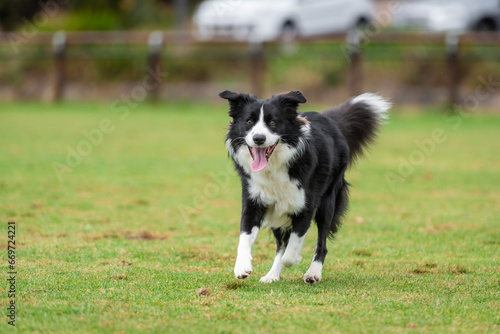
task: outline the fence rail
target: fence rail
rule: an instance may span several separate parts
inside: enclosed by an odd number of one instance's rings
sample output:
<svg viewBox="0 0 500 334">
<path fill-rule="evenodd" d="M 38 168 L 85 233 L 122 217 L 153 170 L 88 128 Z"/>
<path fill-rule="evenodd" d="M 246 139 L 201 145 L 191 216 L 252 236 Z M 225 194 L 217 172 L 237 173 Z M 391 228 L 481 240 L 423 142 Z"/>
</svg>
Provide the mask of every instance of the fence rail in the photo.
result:
<svg viewBox="0 0 500 334">
<path fill-rule="evenodd" d="M 68 45 L 113 44 L 143 44 L 147 43 L 149 37 L 152 32 L 148 31 L 69 31 L 65 33 Z M 443 44 L 446 40 L 448 34 L 444 33 L 410 32 L 380 32 L 382 33 L 369 32 L 365 33 L 361 32 L 363 36 L 362 40 L 368 43 L 379 44 L 398 44 L 405 45 L 428 44 Z M 29 35 L 21 33 L 7 32 L 0 32 L 0 45 L 10 45 L 14 43 L 29 45 L 51 44 L 53 39 L 54 33 L 44 32 L 33 33 Z M 190 32 L 163 31 L 155 31 L 161 35 L 166 44 L 180 43 L 189 44 L 246 44 L 246 42 L 238 41 L 228 38 L 219 38 L 207 41 L 201 41 L 194 38 Z M 458 35 L 461 44 L 466 45 L 475 45 L 479 44 L 492 45 L 500 45 L 500 33 L 496 32 L 471 32 Z M 306 39 L 298 37 L 297 42 L 302 43 L 335 42 L 339 43 L 346 42 L 346 33 L 322 35 Z M 272 41 L 268 43 L 279 43 L 279 41 Z"/>
<path fill-rule="evenodd" d="M 57 101 L 62 97 L 62 91 L 65 82 L 66 52 L 69 47 L 73 46 L 96 45 L 147 45 L 149 49 L 148 64 L 152 69 L 159 71 L 162 66 L 168 68 L 168 64 L 162 64 L 161 53 L 164 46 L 175 45 L 237 45 L 246 46 L 249 42 L 237 41 L 230 39 L 216 39 L 208 41 L 197 40 L 188 32 L 158 31 L 97 31 L 61 32 L 54 33 L 40 32 L 28 34 L 8 32 L 0 32 L 0 46 L 12 46 L 13 50 L 24 45 L 51 45 L 53 49 L 54 64 L 53 68 L 55 81 L 53 85 L 52 100 Z M 447 53 L 448 99 L 450 106 L 459 103 L 460 75 L 460 46 L 475 45 L 500 46 L 500 33 L 494 32 L 489 32 L 458 34 L 450 33 L 387 32 L 359 31 L 339 34 L 324 35 L 306 39 L 299 39 L 294 43 L 305 44 L 324 43 L 343 44 L 349 57 L 348 84 L 351 95 L 356 95 L 362 91 L 362 60 L 363 46 L 367 44 L 412 46 L 417 45 L 445 45 Z M 252 92 L 257 95 L 262 95 L 265 73 L 265 59 L 266 45 L 280 44 L 280 40 L 271 42 L 251 44 L 248 49 L 251 68 L 251 78 Z M 158 89 L 151 93 L 155 99 Z"/>
</svg>

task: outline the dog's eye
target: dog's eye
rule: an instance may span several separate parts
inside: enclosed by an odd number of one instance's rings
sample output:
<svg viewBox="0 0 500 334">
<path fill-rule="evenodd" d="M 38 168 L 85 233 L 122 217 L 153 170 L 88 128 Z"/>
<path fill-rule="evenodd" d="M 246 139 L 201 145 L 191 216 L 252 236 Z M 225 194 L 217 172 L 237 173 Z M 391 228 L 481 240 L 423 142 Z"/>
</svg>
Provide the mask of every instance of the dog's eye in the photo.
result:
<svg viewBox="0 0 500 334">
<path fill-rule="evenodd" d="M 272 126 L 274 126 L 278 123 L 277 122 L 276 120 L 272 120 L 268 123 Z"/>
<path fill-rule="evenodd" d="M 249 119 L 245 122 L 250 125 L 254 123 L 255 122 L 251 119 Z"/>
</svg>

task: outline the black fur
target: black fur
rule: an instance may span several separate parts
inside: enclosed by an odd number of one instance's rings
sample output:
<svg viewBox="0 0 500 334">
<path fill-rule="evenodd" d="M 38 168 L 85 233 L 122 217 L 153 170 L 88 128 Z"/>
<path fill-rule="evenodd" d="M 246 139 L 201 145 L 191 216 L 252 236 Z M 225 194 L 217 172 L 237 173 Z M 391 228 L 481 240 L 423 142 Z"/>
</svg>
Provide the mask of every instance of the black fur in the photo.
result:
<svg viewBox="0 0 500 334">
<path fill-rule="evenodd" d="M 338 125 L 344 135 L 350 149 L 350 155 L 349 162 L 352 164 L 356 158 L 363 155 L 363 149 L 375 141 L 380 125 L 382 121 L 379 114 L 373 112 L 370 105 L 366 103 L 359 103 L 353 104 L 349 101 L 337 107 L 323 111 L 322 114 L 334 120 Z"/>
</svg>

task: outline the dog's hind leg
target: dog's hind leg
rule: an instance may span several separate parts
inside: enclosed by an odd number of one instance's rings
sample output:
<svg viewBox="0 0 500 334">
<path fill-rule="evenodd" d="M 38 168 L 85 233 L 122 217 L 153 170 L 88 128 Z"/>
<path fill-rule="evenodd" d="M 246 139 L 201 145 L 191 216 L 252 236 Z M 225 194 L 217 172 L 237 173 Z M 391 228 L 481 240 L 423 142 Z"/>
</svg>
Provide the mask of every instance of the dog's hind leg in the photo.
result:
<svg viewBox="0 0 500 334">
<path fill-rule="evenodd" d="M 334 214 L 334 210 L 335 196 L 332 194 L 324 199 L 321 204 L 316 213 L 315 218 L 318 230 L 318 238 L 314 256 L 311 264 L 304 276 L 304 282 L 310 284 L 318 283 L 322 278 L 322 268 L 327 252 L 326 242 L 330 228 L 330 222 L 332 221 Z"/>
<path fill-rule="evenodd" d="M 347 183 L 342 179 L 340 188 L 335 194 L 335 190 L 334 190 L 322 200 L 321 204 L 316 213 L 315 218 L 318 230 L 318 238 L 314 256 L 310 267 L 304 276 L 305 283 L 312 284 L 318 283 L 322 277 L 322 270 L 325 258 L 328 253 L 326 243 L 329 236 L 332 237 L 337 231 L 340 225 L 340 219 L 346 210 L 347 202 Z"/>
<path fill-rule="evenodd" d="M 276 255 L 272 266 L 269 272 L 265 276 L 260 279 L 261 282 L 266 283 L 271 283 L 279 280 L 282 272 L 284 268 L 284 263 L 283 265 L 282 258 L 286 247 L 289 241 L 291 230 L 287 229 L 286 230 L 280 229 L 271 229 L 275 237 L 277 246 Z"/>
</svg>

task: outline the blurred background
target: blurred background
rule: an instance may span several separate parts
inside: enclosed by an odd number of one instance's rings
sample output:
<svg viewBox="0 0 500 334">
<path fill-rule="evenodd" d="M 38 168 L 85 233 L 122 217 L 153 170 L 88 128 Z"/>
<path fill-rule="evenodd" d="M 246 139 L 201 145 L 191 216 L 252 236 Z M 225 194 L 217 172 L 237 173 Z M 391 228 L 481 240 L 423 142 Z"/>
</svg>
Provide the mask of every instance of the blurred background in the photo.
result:
<svg viewBox="0 0 500 334">
<path fill-rule="evenodd" d="M 488 91 L 472 102 L 486 109 L 493 109 L 500 101 L 496 75 L 500 73 L 500 2 L 496 0 L 465 1 L 461 0 L 403 0 L 399 1 L 339 0 L 140 0 L 0 0 L 0 101 L 24 100 L 50 101 L 112 100 L 140 85 L 143 90 L 136 90 L 137 99 L 147 97 L 152 100 L 179 99 L 202 100 L 218 98 L 218 92 L 226 89 L 252 93 L 262 97 L 285 90 L 300 89 L 309 99 L 331 103 L 365 91 L 377 92 L 392 98 L 397 104 L 420 105 L 455 105 L 476 94 L 481 87 Z"/>
<path fill-rule="evenodd" d="M 146 333 L 240 332 L 293 332 L 297 331 L 348 332 L 499 333 L 500 325 L 500 139 L 500 0 L 189 0 L 0 0 L 0 222 L 15 222 L 18 282 L 18 328 L 27 333 Z M 368 158 L 349 170 L 347 179 L 354 185 L 344 226 L 332 246 L 321 285 L 307 288 L 300 280 L 315 249 L 314 232 L 307 236 L 302 264 L 284 273 L 282 283 L 266 287 L 255 284 L 274 262 L 273 239 L 262 231 L 254 247 L 255 271 L 245 283 L 234 282 L 233 270 L 239 233 L 241 186 L 223 143 L 229 121 L 227 102 L 217 95 L 224 90 L 252 93 L 264 99 L 284 91 L 301 90 L 309 102 L 299 110 L 320 110 L 363 92 L 379 93 L 396 104 Z M 0 303 L 7 309 L 7 290 L 0 289 Z M 211 297 L 195 291 L 211 291 Z"/>
</svg>

